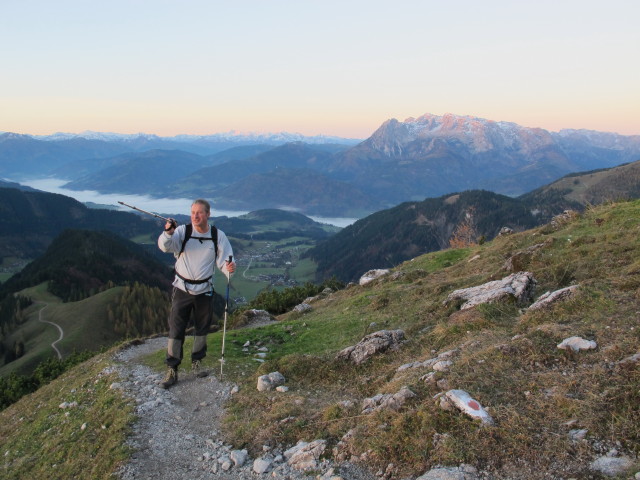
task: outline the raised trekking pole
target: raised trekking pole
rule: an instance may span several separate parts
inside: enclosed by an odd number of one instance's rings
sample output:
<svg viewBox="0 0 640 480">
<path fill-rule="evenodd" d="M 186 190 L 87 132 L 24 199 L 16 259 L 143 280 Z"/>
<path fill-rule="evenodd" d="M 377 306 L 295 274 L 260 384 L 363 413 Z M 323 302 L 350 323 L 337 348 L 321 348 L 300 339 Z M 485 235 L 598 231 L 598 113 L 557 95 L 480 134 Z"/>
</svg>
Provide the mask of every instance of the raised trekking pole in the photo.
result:
<svg viewBox="0 0 640 480">
<path fill-rule="evenodd" d="M 221 354 L 220 376 L 222 380 L 223 372 L 223 367 L 225 360 L 224 361 L 225 346 L 226 326 L 227 322 L 229 301 L 230 281 L 230 275 L 227 271 L 227 281 L 225 302 L 225 306 L 223 326 L 223 333 Z M 230 255 L 226 263 L 232 263 L 232 256 Z"/>
<path fill-rule="evenodd" d="M 146 214 L 153 216 L 157 218 L 162 219 L 168 222 L 171 222 L 175 223 L 175 221 L 171 219 L 161 216 L 152 212 L 146 211 L 137 207 L 130 205 L 127 204 L 121 201 L 118 201 L 119 204 Z"/>
</svg>

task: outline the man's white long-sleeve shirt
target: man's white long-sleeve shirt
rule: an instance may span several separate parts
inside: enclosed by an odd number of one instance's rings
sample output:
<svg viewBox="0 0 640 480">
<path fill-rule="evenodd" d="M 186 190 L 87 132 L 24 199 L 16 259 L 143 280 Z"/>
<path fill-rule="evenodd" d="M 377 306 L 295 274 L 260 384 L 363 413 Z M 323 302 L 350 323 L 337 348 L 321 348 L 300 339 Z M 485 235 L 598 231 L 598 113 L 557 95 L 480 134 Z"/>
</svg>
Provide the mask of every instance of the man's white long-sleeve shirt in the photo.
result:
<svg viewBox="0 0 640 480">
<path fill-rule="evenodd" d="M 213 276 L 215 266 L 227 276 L 226 261 L 233 253 L 232 248 L 225 233 L 218 229 L 217 233 L 218 239 L 218 257 L 215 259 L 215 248 L 212 240 L 199 240 L 199 238 L 211 239 L 211 226 L 206 233 L 200 233 L 194 228 L 190 238 L 186 243 L 183 253 L 176 259 L 175 270 L 181 277 L 191 280 L 202 280 L 210 277 L 208 282 L 196 284 L 186 282 L 176 274 L 173 285 L 186 292 L 195 295 L 210 292 L 213 286 Z M 186 232 L 186 225 L 179 225 L 171 236 L 166 232 L 161 233 L 158 239 L 158 246 L 162 252 L 179 254 Z"/>
</svg>

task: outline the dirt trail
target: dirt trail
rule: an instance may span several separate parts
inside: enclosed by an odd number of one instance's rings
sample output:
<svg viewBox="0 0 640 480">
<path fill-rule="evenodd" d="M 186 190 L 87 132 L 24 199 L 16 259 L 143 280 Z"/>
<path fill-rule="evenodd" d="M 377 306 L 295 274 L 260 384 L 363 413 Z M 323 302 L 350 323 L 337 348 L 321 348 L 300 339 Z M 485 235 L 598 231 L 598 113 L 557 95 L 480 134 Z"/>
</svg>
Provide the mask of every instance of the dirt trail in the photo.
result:
<svg viewBox="0 0 640 480">
<path fill-rule="evenodd" d="M 205 359 L 204 366 L 212 371 L 209 377 L 196 378 L 184 368 L 179 370 L 179 383 L 167 391 L 159 386 L 162 375 L 141 364 L 139 359 L 143 356 L 166 348 L 167 338 L 160 337 L 123 349 L 114 355 L 114 368 L 122 380 L 111 387 L 123 390 L 125 394 L 135 399 L 137 419 L 129 443 L 136 450 L 130 462 L 120 469 L 119 478 L 128 480 L 152 478 L 156 480 L 174 480 L 178 478 L 188 478 L 192 480 L 216 479 L 225 480 L 254 480 L 259 477 L 294 480 L 309 479 L 309 475 L 292 469 L 283 458 L 283 451 L 264 447 L 261 459 L 273 462 L 265 474 L 254 473 L 254 458 L 249 458 L 241 465 L 233 461 L 239 452 L 225 442 L 219 430 L 225 403 L 232 399 L 233 384 L 218 380 L 219 366 L 218 361 L 210 356 Z M 327 479 L 332 478 L 334 472 L 345 480 L 371 480 L 371 476 L 348 464 L 337 467 L 326 459 L 320 468 Z"/>
<path fill-rule="evenodd" d="M 64 338 L 64 332 L 62 328 L 57 324 L 51 321 L 43 320 L 43 311 L 47 308 L 48 304 L 44 302 L 36 302 L 45 306 L 39 311 L 38 318 L 39 322 L 46 323 L 52 325 L 58 329 L 60 335 L 58 339 L 51 344 L 52 349 L 53 348 L 57 355 L 60 360 L 62 359 L 62 355 L 56 345 L 59 342 Z"/>
</svg>

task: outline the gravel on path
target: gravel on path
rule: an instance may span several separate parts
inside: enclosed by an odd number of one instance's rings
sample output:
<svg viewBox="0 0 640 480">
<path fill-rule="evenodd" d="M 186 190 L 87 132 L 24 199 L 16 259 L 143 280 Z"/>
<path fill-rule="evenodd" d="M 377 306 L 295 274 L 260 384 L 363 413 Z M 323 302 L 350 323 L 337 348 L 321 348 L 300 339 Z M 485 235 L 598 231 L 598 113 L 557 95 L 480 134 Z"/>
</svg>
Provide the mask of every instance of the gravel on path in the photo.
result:
<svg viewBox="0 0 640 480">
<path fill-rule="evenodd" d="M 166 348 L 167 337 L 157 337 L 125 347 L 114 355 L 114 368 L 121 380 L 111 386 L 118 388 L 135 401 L 137 418 L 129 442 L 134 452 L 129 462 L 120 469 L 118 475 L 121 480 L 153 479 L 160 480 L 174 480 L 178 478 L 236 480 L 256 479 L 261 477 L 293 480 L 310 479 L 309 474 L 292 469 L 283 458 L 283 452 L 265 447 L 261 459 L 272 463 L 267 472 L 259 474 L 254 471 L 254 459 L 247 458 L 242 462 L 243 452 L 225 443 L 220 432 L 220 424 L 226 402 L 231 398 L 234 385 L 218 379 L 215 370 L 206 378 L 197 378 L 184 368 L 180 369 L 178 383 L 166 391 L 160 385 L 163 375 L 140 363 L 138 358 Z M 324 460 L 321 467 L 322 474 L 317 476 L 322 479 L 369 480 L 375 477 L 348 463 L 337 467 L 328 460 Z M 210 366 L 213 360 L 205 359 L 205 367 Z"/>
</svg>

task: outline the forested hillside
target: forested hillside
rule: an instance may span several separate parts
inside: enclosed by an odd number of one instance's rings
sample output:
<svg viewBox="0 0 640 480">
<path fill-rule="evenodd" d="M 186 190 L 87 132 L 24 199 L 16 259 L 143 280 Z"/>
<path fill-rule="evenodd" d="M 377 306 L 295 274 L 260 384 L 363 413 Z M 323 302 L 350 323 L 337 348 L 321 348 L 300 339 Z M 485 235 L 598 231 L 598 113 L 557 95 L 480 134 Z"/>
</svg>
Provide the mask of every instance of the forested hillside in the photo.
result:
<svg viewBox="0 0 640 480">
<path fill-rule="evenodd" d="M 640 160 L 632 163 L 611 168 L 568 175 L 550 184 L 516 198 L 508 197 L 485 191 L 469 191 L 420 202 L 408 202 L 393 208 L 375 213 L 357 222 L 307 252 L 307 256 L 318 263 L 317 279 L 322 280 L 334 275 L 343 281 L 354 280 L 368 269 L 392 267 L 417 255 L 450 247 L 458 247 L 494 238 L 503 226 L 518 231 L 549 222 L 556 215 L 566 210 L 583 211 L 587 205 L 597 205 L 605 202 L 640 198 Z"/>
<path fill-rule="evenodd" d="M 48 291 L 65 301 L 76 301 L 92 295 L 103 289 L 110 284 L 119 285 L 138 280 L 150 286 L 154 286 L 165 290 L 169 290 L 171 280 L 170 269 L 149 255 L 139 246 L 111 233 L 83 230 L 65 230 L 51 244 L 43 256 L 30 263 L 21 271 L 8 280 L 0 289 L 0 296 L 48 281 Z"/>
<path fill-rule="evenodd" d="M 536 226 L 539 222 L 523 203 L 515 199 L 485 191 L 467 191 L 458 194 L 448 195 L 419 202 L 407 202 L 390 209 L 378 212 L 356 222 L 309 251 L 306 255 L 318 263 L 317 275 L 319 279 L 335 276 L 342 281 L 353 281 L 369 269 L 392 267 L 404 261 L 425 253 L 448 248 L 454 233 L 465 230 L 472 243 L 495 237 L 503 226 L 516 230 L 522 230 Z"/>
<path fill-rule="evenodd" d="M 26 191 L 9 188 L 0 188 L 0 254 L 0 259 L 4 257 L 34 258 L 42 254 L 54 238 L 67 228 L 80 228 L 90 230 L 103 230 L 113 232 L 127 238 L 159 230 L 157 222 L 148 220 L 132 213 L 100 209 L 89 209 L 81 203 L 64 195 L 35 191 Z"/>
</svg>

